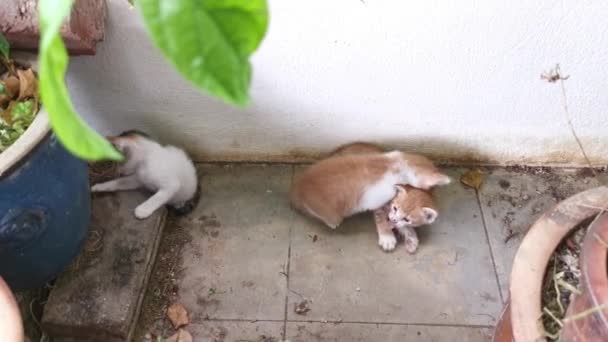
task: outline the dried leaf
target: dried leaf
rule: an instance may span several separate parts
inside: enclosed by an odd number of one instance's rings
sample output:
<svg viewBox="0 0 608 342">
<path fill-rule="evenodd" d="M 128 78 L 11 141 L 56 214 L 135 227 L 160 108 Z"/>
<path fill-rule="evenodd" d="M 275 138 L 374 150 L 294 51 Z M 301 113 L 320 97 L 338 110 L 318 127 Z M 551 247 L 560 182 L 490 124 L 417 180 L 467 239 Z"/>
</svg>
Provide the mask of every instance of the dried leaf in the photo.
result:
<svg viewBox="0 0 608 342">
<path fill-rule="evenodd" d="M 3 112 L 0 108 L 0 119 L 9 125 L 12 125 L 12 117 L 11 113 L 16 103 L 15 101 L 11 101 L 4 111 L 3 109 Z"/>
<path fill-rule="evenodd" d="M 4 84 L 5 89 L 10 98 L 14 98 L 19 92 L 20 86 L 19 82 L 20 83 L 18 78 L 14 76 L 10 76 L 8 77 L 2 81 Z"/>
<path fill-rule="evenodd" d="M 167 314 L 168 317 L 175 329 L 177 329 L 188 324 L 189 324 L 188 312 L 182 304 L 176 303 L 168 307 Z"/>
<path fill-rule="evenodd" d="M 295 305 L 294 309 L 295 313 L 301 315 L 305 315 L 309 310 L 310 312 L 309 301 L 307 300 L 303 300 Z"/>
<path fill-rule="evenodd" d="M 191 334 L 187 331 L 183 329 L 179 329 L 175 334 L 165 340 L 167 342 L 193 342 L 193 338 Z"/>
<path fill-rule="evenodd" d="M 37 80 L 35 75 L 31 68 L 26 70 L 22 70 L 18 69 L 17 72 L 19 80 L 19 99 L 23 99 L 37 96 Z"/>
<path fill-rule="evenodd" d="M 462 175 L 460 179 L 461 183 L 476 190 L 479 190 L 484 180 L 484 173 L 482 170 L 478 169 L 474 169 L 468 171 Z"/>
</svg>

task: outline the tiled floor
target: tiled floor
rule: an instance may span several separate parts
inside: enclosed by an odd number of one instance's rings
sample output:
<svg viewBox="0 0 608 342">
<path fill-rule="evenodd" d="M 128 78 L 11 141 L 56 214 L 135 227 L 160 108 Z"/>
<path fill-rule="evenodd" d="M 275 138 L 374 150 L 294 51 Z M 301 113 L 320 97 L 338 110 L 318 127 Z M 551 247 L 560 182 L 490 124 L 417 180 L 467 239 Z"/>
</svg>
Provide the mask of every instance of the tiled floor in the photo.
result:
<svg viewBox="0 0 608 342">
<path fill-rule="evenodd" d="M 464 187 L 457 180 L 466 169 L 454 168 L 447 170 L 457 181 L 435 193 L 441 216 L 434 225 L 420 230 L 421 246 L 415 255 L 408 255 L 401 244 L 393 253 L 385 253 L 379 248 L 371 213 L 347 220 L 335 232 L 291 210 L 286 197 L 293 174 L 301 167 L 288 165 L 200 165 L 202 192 L 200 206 L 190 215 L 173 222 L 178 229 L 183 229 L 190 237 L 180 250 L 179 276 L 175 279 L 177 299 L 188 309 L 192 322 L 187 328 L 197 341 L 408 341 L 488 341 L 507 294 L 511 260 L 525 230 L 542 211 L 559 199 L 598 184 L 583 173 L 499 169 L 486 171 L 486 180 L 479 193 Z M 303 315 L 295 312 L 294 305 L 308 299 L 310 311 Z"/>
</svg>

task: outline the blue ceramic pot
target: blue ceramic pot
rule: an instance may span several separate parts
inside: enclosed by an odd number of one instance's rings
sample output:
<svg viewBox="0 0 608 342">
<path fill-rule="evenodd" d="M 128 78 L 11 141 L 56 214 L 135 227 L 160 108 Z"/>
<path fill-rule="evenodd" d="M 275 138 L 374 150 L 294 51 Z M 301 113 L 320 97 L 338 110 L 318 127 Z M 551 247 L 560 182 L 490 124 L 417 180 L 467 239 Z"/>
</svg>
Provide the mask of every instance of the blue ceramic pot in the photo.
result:
<svg viewBox="0 0 608 342">
<path fill-rule="evenodd" d="M 90 221 L 90 197 L 87 164 L 68 153 L 50 132 L 47 115 L 42 109 L 30 127 L 19 140 L 0 155 L 0 274 L 13 289 L 25 289 L 41 286 L 58 275 L 77 255 L 86 236 Z"/>
</svg>

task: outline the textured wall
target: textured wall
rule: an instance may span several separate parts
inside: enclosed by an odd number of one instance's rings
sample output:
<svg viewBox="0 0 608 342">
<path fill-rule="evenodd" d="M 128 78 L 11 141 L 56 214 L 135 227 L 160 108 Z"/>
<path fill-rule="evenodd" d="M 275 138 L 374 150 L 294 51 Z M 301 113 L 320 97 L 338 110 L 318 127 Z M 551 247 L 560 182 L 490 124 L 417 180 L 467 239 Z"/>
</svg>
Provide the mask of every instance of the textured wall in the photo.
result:
<svg viewBox="0 0 608 342">
<path fill-rule="evenodd" d="M 573 122 L 589 153 L 598 162 L 608 162 L 605 152 L 608 141 L 608 85 L 606 64 L 608 60 L 608 1 L 486 1 L 310 0 L 305 2 L 289 0 L 270 0 L 271 22 L 268 35 L 253 59 L 254 75 L 251 91 L 253 102 L 247 109 L 234 109 L 199 93 L 177 75 L 151 44 L 144 30 L 137 9 L 131 9 L 125 0 L 108 0 L 108 18 L 105 41 L 98 46 L 98 56 L 73 58 L 68 79 L 77 107 L 93 125 L 108 134 L 131 127 L 146 129 L 166 142 L 184 145 L 199 159 L 289 159 L 306 157 L 352 140 L 371 140 L 451 159 L 507 163 L 582 163 L 579 151 L 570 133 L 561 107 L 559 86 L 540 81 L 539 75 L 557 63 L 572 77 L 567 82 Z"/>
</svg>

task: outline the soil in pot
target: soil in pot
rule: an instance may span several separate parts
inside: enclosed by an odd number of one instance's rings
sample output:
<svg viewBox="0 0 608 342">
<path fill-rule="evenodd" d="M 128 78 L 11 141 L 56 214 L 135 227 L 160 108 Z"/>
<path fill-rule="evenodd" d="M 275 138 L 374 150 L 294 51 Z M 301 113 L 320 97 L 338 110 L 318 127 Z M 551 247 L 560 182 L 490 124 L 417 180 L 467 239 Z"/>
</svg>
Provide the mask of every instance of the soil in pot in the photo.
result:
<svg viewBox="0 0 608 342">
<path fill-rule="evenodd" d="M 574 229 L 572 233 L 565 237 L 553 254 L 546 270 L 543 285 L 543 291 L 542 302 L 543 312 L 542 321 L 548 340 L 559 341 L 563 325 L 562 320 L 565 318 L 568 307 L 572 301 L 574 295 L 580 293 L 580 283 L 581 273 L 579 262 L 583 240 L 591 220 L 587 220 Z"/>
<path fill-rule="evenodd" d="M 39 109 L 38 86 L 38 81 L 35 73 L 31 67 L 0 57 L 0 154 L 16 141 L 25 131 L 33 121 Z"/>
</svg>

